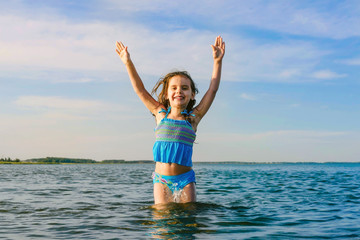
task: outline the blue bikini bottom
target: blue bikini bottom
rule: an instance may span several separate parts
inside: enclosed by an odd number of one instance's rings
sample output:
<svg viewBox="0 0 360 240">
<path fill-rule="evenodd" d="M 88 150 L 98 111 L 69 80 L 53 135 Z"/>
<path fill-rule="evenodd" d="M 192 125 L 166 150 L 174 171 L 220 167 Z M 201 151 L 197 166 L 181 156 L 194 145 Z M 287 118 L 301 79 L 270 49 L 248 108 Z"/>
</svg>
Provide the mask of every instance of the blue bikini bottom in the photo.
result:
<svg viewBox="0 0 360 240">
<path fill-rule="evenodd" d="M 152 176 L 153 180 L 153 183 L 161 183 L 167 185 L 168 187 L 172 192 L 181 190 L 187 185 L 192 182 L 196 183 L 195 174 L 196 173 L 192 170 L 189 171 L 183 174 L 172 176 L 168 176 L 159 174 L 155 172 L 154 171 Z"/>
</svg>

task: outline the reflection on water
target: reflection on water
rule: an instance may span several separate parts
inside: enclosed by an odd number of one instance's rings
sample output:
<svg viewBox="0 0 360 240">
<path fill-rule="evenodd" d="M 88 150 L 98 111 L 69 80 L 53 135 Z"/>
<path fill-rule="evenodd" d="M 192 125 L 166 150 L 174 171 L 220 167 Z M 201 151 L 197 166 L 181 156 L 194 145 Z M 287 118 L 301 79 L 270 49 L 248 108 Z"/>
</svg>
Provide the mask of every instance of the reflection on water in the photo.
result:
<svg viewBox="0 0 360 240">
<path fill-rule="evenodd" d="M 191 239 L 194 233 L 198 232 L 198 225 L 196 221 L 196 205 L 191 203 L 187 204 L 171 203 L 173 204 L 159 204 L 152 207 L 153 220 L 153 224 L 150 231 L 152 237 L 160 239 L 168 239 L 169 236 L 175 237 L 176 236 L 183 236 L 184 238 Z"/>
<path fill-rule="evenodd" d="M 145 221 L 141 224 L 148 226 L 151 237 L 157 239 L 191 239 L 195 238 L 195 234 L 206 233 L 215 233 L 216 231 L 211 230 L 207 229 L 206 225 L 201 223 L 201 219 L 197 219 L 199 214 L 201 217 L 201 212 L 208 208 L 212 208 L 217 205 L 212 204 L 196 203 L 169 203 L 165 204 L 159 204 L 148 207 L 151 211 L 152 217 L 152 221 Z"/>
</svg>

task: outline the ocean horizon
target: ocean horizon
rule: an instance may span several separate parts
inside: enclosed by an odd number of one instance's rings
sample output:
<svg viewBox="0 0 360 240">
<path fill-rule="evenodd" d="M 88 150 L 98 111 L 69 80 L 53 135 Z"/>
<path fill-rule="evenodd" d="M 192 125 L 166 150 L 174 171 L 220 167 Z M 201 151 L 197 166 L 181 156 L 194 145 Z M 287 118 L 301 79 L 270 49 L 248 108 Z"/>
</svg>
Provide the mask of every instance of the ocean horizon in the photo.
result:
<svg viewBox="0 0 360 240">
<path fill-rule="evenodd" d="M 143 159 L 137 160 L 115 159 L 96 160 L 87 158 L 80 158 L 58 157 L 44 157 L 40 158 L 33 158 L 22 160 L 19 159 L 3 158 L 0 159 L 0 164 L 5 162 L 8 163 L 68 163 L 77 163 L 82 164 L 80 163 L 88 164 L 93 163 L 116 164 L 129 164 L 133 163 L 144 164 L 148 163 L 149 164 L 153 164 L 155 160 Z M 359 161 L 237 161 L 193 161 L 193 164 L 339 164 L 352 163 L 356 164 L 360 163 L 360 159 Z"/>
</svg>

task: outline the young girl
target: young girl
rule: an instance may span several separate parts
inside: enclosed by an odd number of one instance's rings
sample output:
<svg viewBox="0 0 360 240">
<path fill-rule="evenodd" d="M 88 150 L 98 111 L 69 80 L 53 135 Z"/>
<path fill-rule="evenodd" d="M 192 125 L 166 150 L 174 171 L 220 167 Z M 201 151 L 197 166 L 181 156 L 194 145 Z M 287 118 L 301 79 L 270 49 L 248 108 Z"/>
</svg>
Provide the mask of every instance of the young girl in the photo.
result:
<svg viewBox="0 0 360 240">
<path fill-rule="evenodd" d="M 195 101 L 195 96 L 198 91 L 190 75 L 186 72 L 173 72 L 168 74 L 157 83 L 152 93 L 156 93 L 161 86 L 162 88 L 157 100 L 155 100 L 145 88 L 130 57 L 127 46 L 120 42 L 116 42 L 116 51 L 125 65 L 134 90 L 141 100 L 155 117 L 157 125 L 155 129 L 156 141 L 153 148 L 154 161 L 156 162 L 155 171 L 153 174 L 154 192 L 154 198 L 155 204 L 173 202 L 175 201 L 183 203 L 196 201 L 195 184 L 195 174 L 192 168 L 192 155 L 193 145 L 196 135 L 195 133 L 199 123 L 209 109 L 214 99 L 219 86 L 221 75 L 222 61 L 225 51 L 225 43 L 222 38 L 218 35 L 212 48 L 214 62 L 212 76 L 209 88 L 198 105 L 194 109 Z M 173 199 L 177 194 L 180 199 Z"/>
</svg>

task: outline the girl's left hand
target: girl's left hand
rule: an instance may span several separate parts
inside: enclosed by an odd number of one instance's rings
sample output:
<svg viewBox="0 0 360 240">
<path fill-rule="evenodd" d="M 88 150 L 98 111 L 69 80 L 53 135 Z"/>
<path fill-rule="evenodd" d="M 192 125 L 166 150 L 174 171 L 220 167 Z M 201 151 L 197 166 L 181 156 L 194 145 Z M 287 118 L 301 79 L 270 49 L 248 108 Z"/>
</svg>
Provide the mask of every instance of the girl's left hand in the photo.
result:
<svg viewBox="0 0 360 240">
<path fill-rule="evenodd" d="M 211 45 L 213 50 L 213 55 L 214 61 L 221 61 L 225 53 L 225 43 L 222 38 L 221 36 L 218 36 L 215 41 L 215 44 L 213 45 Z"/>
<path fill-rule="evenodd" d="M 128 49 L 128 47 L 123 45 L 123 43 L 117 41 L 116 44 L 116 51 L 120 58 L 123 62 L 126 65 L 130 60 L 131 62 L 130 58 L 130 55 L 127 49 Z"/>
</svg>

